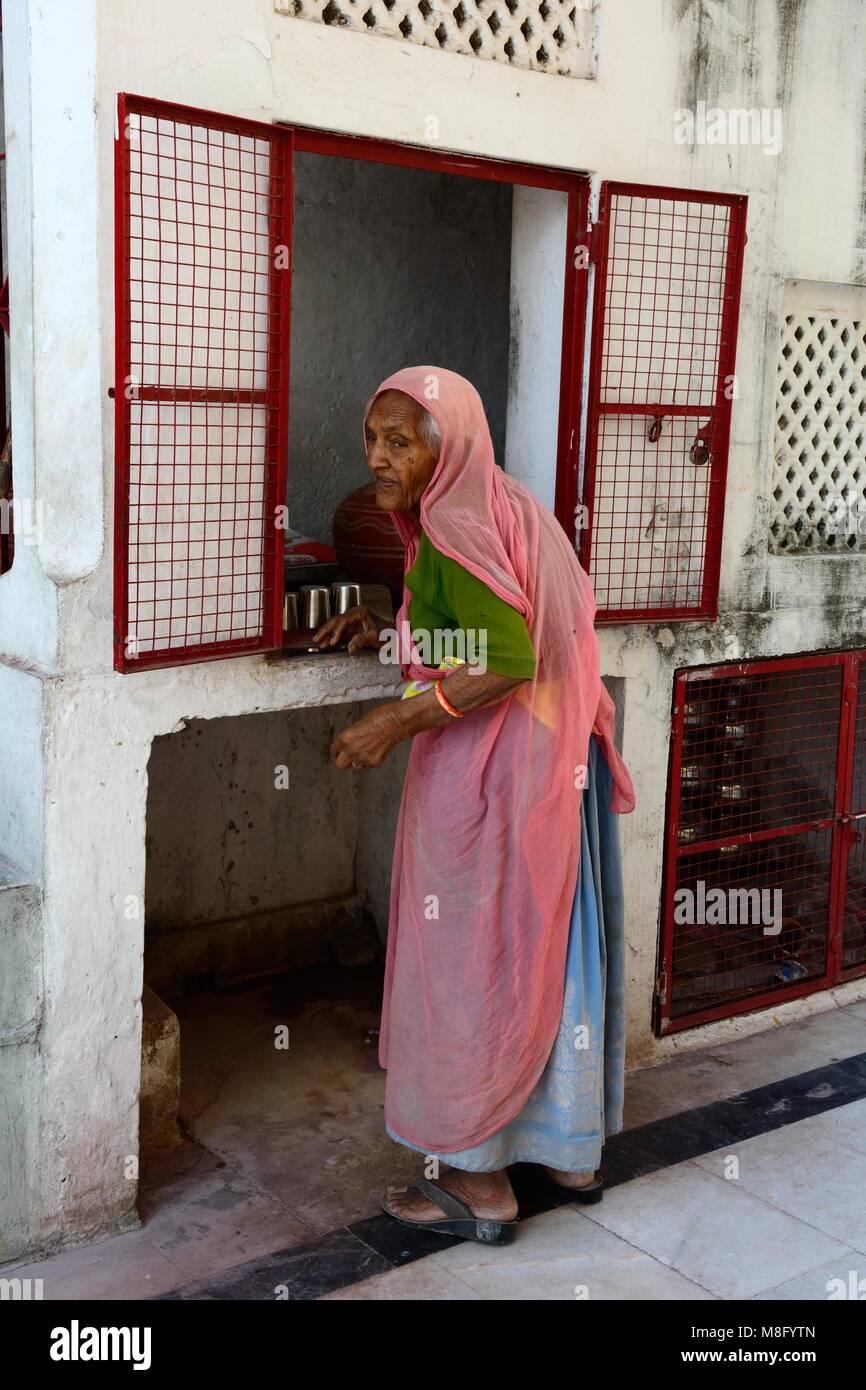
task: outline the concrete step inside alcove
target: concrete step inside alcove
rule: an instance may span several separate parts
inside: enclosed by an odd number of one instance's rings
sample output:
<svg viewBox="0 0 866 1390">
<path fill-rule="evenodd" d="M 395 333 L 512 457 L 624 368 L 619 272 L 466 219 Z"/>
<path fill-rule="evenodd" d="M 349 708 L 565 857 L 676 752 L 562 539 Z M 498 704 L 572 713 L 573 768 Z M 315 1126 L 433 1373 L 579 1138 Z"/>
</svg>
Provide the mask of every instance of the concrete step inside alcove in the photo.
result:
<svg viewBox="0 0 866 1390">
<path fill-rule="evenodd" d="M 142 997 L 142 1066 L 140 1100 L 139 1144 L 141 1155 L 177 1148 L 183 1141 L 177 1119 L 180 1100 L 180 1036 L 177 1015 L 146 985 Z"/>
</svg>

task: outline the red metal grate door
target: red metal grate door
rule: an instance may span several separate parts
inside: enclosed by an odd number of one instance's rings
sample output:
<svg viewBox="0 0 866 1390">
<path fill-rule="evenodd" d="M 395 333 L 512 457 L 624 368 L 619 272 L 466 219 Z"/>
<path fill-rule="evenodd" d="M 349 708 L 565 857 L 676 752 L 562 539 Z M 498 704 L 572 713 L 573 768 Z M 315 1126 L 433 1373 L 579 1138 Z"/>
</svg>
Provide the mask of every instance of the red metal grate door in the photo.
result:
<svg viewBox="0 0 866 1390">
<path fill-rule="evenodd" d="M 849 690 L 853 746 L 851 792 L 847 814 L 844 818 L 845 838 L 841 854 L 843 918 L 840 971 L 842 978 L 850 978 L 866 973 L 866 652 L 852 654 L 852 669 Z"/>
<path fill-rule="evenodd" d="M 280 646 L 284 532 L 279 525 L 286 499 L 292 159 L 291 131 L 132 96 L 120 96 L 116 148 L 116 265 L 115 668 L 124 672 Z"/>
<path fill-rule="evenodd" d="M 602 185 L 599 220 L 592 232 L 596 265 L 580 556 L 595 586 L 599 622 L 712 618 L 716 616 L 726 473 L 747 201 L 744 197 L 620 183 Z"/>
<path fill-rule="evenodd" d="M 840 652 L 681 671 L 675 681 L 657 1008 L 660 1030 L 665 1033 L 800 995 L 866 971 L 866 860 L 863 837 L 866 817 L 866 652 Z"/>
</svg>

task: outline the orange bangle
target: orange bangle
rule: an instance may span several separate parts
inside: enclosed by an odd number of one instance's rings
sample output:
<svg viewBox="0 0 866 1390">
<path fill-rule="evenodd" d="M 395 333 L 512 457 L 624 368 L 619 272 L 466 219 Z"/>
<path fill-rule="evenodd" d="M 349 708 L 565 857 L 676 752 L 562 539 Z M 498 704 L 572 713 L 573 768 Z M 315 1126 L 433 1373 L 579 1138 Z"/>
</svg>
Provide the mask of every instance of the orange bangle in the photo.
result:
<svg viewBox="0 0 866 1390">
<path fill-rule="evenodd" d="M 449 702 L 442 689 L 442 681 L 437 681 L 434 687 L 435 691 L 435 695 L 442 708 L 455 718 L 463 717 L 464 712 L 458 710 Z"/>
</svg>

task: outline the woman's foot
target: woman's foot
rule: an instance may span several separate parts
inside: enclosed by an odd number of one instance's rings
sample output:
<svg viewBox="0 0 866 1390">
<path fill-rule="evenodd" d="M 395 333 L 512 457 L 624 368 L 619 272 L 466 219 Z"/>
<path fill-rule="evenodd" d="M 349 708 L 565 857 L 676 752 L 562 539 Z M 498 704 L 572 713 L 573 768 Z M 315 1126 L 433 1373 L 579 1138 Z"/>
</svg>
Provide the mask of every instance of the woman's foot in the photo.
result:
<svg viewBox="0 0 866 1390">
<path fill-rule="evenodd" d="M 546 1165 L 542 1165 L 549 1177 L 560 1186 L 575 1189 L 589 1186 L 595 1182 L 597 1174 L 593 1172 L 585 1173 L 578 1173 L 555 1169 Z"/>
<path fill-rule="evenodd" d="M 484 1220 L 511 1222 L 517 1219 L 518 1207 L 506 1169 L 493 1173 L 471 1173 L 452 1168 L 437 1178 L 437 1183 L 467 1205 L 475 1217 Z M 410 1221 L 442 1221 L 444 1212 L 418 1191 L 410 1191 L 405 1187 L 388 1188 L 387 1197 L 388 1205 L 394 1215 Z"/>
</svg>

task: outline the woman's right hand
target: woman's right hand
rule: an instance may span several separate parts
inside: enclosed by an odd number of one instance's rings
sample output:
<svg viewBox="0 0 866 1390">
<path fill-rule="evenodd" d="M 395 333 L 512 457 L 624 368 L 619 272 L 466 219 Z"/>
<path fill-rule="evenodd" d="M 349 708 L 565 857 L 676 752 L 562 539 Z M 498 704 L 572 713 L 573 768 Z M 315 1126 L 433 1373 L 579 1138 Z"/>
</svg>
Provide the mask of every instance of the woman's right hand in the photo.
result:
<svg viewBox="0 0 866 1390">
<path fill-rule="evenodd" d="M 345 613 L 326 621 L 313 635 L 313 644 L 324 649 L 333 646 L 349 637 L 348 648 L 349 653 L 356 653 L 366 648 L 380 648 L 380 631 L 385 623 L 364 606 L 360 605 L 351 608 Z"/>
</svg>

